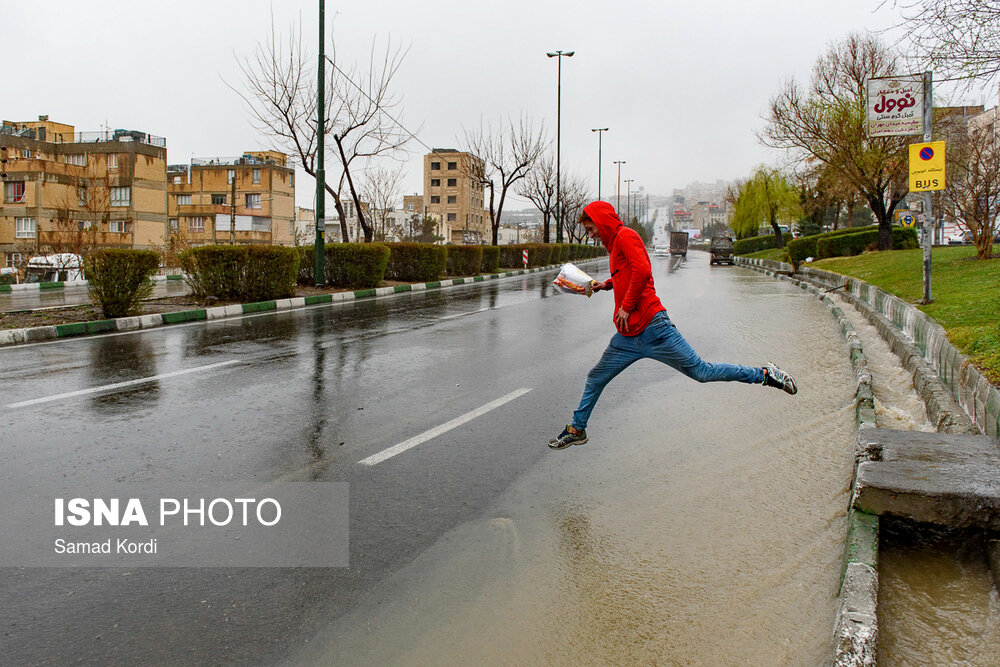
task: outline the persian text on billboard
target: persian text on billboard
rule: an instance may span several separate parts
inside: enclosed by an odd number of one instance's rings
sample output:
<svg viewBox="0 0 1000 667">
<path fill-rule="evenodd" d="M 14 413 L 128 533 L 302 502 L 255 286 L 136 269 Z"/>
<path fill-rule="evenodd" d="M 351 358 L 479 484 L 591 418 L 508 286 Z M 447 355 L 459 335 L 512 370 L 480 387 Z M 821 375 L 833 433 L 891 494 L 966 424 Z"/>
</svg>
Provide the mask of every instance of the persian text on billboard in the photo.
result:
<svg viewBox="0 0 1000 667">
<path fill-rule="evenodd" d="M 868 79 L 867 104 L 868 136 L 879 136 L 923 135 L 923 81 L 920 75 L 886 78 Z"/>
</svg>

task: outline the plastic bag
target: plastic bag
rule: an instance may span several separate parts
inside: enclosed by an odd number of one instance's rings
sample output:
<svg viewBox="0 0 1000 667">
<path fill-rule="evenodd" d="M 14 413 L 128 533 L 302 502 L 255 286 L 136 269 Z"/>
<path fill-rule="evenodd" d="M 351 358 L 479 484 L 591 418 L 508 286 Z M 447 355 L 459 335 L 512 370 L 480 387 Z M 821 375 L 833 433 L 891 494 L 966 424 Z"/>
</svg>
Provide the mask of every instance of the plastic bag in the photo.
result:
<svg viewBox="0 0 1000 667">
<path fill-rule="evenodd" d="M 553 282 L 553 285 L 559 290 L 566 293 L 575 294 L 581 294 L 590 297 L 593 293 L 592 285 L 595 281 L 587 274 L 578 267 L 571 263 L 567 263 L 562 266 L 559 274 Z"/>
</svg>

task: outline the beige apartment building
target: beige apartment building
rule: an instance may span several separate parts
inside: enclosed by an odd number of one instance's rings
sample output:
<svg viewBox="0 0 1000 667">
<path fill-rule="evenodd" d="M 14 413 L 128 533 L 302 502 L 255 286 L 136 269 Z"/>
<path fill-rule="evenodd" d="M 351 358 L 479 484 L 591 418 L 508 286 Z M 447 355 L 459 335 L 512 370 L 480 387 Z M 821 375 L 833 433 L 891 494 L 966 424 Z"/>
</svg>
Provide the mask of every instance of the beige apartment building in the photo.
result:
<svg viewBox="0 0 1000 667">
<path fill-rule="evenodd" d="M 247 243 L 294 245 L 295 231 L 294 169 L 288 166 L 286 155 L 276 151 L 245 152 L 241 157 L 193 158 L 190 164 L 169 165 L 167 169 L 167 205 L 169 234 L 176 235 L 186 243 L 193 246 L 210 244 Z"/>
<path fill-rule="evenodd" d="M 488 216 L 484 208 L 484 187 L 479 176 L 484 172 L 483 160 L 469 153 L 453 149 L 436 148 L 424 156 L 424 188 L 423 203 L 426 213 L 440 222 L 437 233 L 445 238 L 445 242 L 457 244 L 473 244 L 490 243 L 491 237 Z"/>
<path fill-rule="evenodd" d="M 165 139 L 142 132 L 124 129 L 78 133 L 72 125 L 50 121 L 47 116 L 40 116 L 38 121 L 0 121 L 0 266 L 20 266 L 31 255 L 55 252 L 79 252 L 87 248 L 111 246 L 162 249 L 167 228 L 166 155 Z"/>
</svg>

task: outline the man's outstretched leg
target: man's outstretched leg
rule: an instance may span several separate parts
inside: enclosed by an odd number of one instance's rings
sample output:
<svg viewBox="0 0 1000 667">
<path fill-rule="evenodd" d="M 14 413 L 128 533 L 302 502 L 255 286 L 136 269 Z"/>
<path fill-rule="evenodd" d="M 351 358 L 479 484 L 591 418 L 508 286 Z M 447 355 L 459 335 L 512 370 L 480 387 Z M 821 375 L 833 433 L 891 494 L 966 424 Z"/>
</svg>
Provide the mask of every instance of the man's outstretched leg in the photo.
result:
<svg viewBox="0 0 1000 667">
<path fill-rule="evenodd" d="M 615 334 L 598 363 L 588 373 L 586 384 L 579 406 L 574 413 L 572 422 L 556 437 L 549 440 L 548 446 L 552 449 L 563 449 L 575 444 L 583 444 L 587 442 L 586 427 L 593 409 L 608 382 L 641 357 L 635 339 Z"/>
</svg>

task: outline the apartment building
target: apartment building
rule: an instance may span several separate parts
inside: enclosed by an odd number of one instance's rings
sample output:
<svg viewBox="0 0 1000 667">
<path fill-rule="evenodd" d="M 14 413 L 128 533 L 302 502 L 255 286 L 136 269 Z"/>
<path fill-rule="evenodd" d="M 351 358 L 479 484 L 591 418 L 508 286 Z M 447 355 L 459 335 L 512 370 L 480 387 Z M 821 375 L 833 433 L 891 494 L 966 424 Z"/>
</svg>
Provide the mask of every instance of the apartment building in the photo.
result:
<svg viewBox="0 0 1000 667">
<path fill-rule="evenodd" d="M 0 121 L 0 266 L 16 266 L 32 255 L 53 252 L 79 252 L 87 249 L 110 246 L 159 249 L 163 247 L 167 225 L 166 164 L 166 139 L 139 131 L 122 129 L 77 133 L 74 126 L 49 120 L 48 116 L 40 116 L 37 121 Z"/>
<path fill-rule="evenodd" d="M 294 245 L 295 229 L 294 169 L 288 166 L 286 155 L 276 151 L 249 151 L 238 157 L 195 158 L 188 164 L 167 166 L 167 193 L 168 233 L 181 236 L 190 245 L 247 243 Z"/>
<path fill-rule="evenodd" d="M 481 159 L 469 153 L 447 148 L 433 148 L 431 153 L 424 155 L 424 189 L 423 204 L 428 215 L 439 220 L 438 234 L 445 237 L 445 242 L 457 244 L 473 244 L 490 243 L 491 237 L 488 216 L 484 209 L 484 187 L 480 177 L 484 170 L 484 164 Z"/>
</svg>

